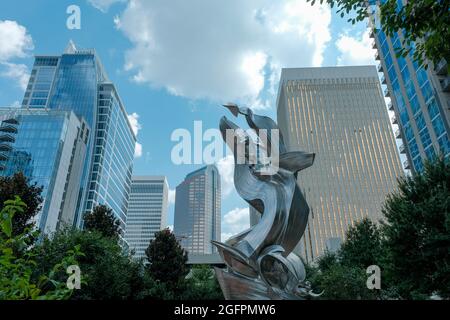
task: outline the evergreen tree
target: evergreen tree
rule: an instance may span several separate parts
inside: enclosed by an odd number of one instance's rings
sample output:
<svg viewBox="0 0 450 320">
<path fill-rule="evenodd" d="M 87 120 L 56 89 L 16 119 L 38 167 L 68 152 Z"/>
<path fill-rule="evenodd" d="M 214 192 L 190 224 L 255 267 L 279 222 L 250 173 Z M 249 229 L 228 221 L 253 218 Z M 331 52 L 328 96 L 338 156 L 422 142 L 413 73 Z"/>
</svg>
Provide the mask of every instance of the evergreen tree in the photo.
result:
<svg viewBox="0 0 450 320">
<path fill-rule="evenodd" d="M 365 269 L 371 265 L 382 265 L 383 255 L 381 243 L 382 237 L 381 232 L 377 225 L 367 218 L 365 218 L 349 229 L 346 234 L 346 241 L 343 243 L 339 252 L 339 257 L 342 264 L 350 266 L 353 266 Z"/>
<path fill-rule="evenodd" d="M 74 290 L 71 300 L 113 300 L 136 299 L 140 299 L 145 284 L 143 280 L 143 267 L 141 263 L 137 261 L 133 261 L 122 249 L 114 238 L 103 236 L 99 231 L 86 231 L 71 229 L 60 230 L 50 237 L 46 237 L 40 245 L 36 248 L 37 256 L 37 265 L 34 274 L 37 277 L 42 274 L 46 274 L 54 263 L 60 260 L 64 253 L 70 248 L 78 246 L 84 255 L 78 259 L 78 263 L 84 282 L 79 290 Z M 57 274 L 61 281 L 67 278 L 67 274 L 64 272 Z"/>
<path fill-rule="evenodd" d="M 39 187 L 35 184 L 31 184 L 29 180 L 20 172 L 10 177 L 0 177 L 0 210 L 4 209 L 4 203 L 8 200 L 13 199 L 18 195 L 27 206 L 21 214 L 14 215 L 12 222 L 12 235 L 15 236 L 25 233 L 25 229 L 34 227 L 33 217 L 39 212 L 43 199 L 41 195 L 42 191 L 42 187 Z"/>
<path fill-rule="evenodd" d="M 167 228 L 167 229 L 155 233 L 155 239 L 151 240 L 149 246 L 146 250 L 146 255 L 149 263 L 147 267 L 150 276 L 154 279 L 164 283 L 172 287 L 176 287 L 186 276 L 189 272 L 189 268 L 186 264 L 188 257 L 187 252 L 181 247 L 174 234 Z"/>
<path fill-rule="evenodd" d="M 119 220 L 114 217 L 113 210 L 104 205 L 99 205 L 94 208 L 92 212 L 85 215 L 84 220 L 84 229 L 88 231 L 96 231 L 100 232 L 103 236 L 107 237 L 111 237 L 118 238 L 121 233 L 120 228 L 120 224 Z"/>
<path fill-rule="evenodd" d="M 424 172 L 401 180 L 399 186 L 399 192 L 389 196 L 383 211 L 386 221 L 383 228 L 383 232 L 385 239 L 383 244 L 386 248 L 388 255 L 387 275 L 392 282 L 396 286 L 401 297 L 408 299 L 413 298 L 428 298 L 434 293 L 438 293 L 441 297 L 450 298 L 450 161 L 446 161 L 441 158 L 432 163 L 426 163 Z"/>
</svg>

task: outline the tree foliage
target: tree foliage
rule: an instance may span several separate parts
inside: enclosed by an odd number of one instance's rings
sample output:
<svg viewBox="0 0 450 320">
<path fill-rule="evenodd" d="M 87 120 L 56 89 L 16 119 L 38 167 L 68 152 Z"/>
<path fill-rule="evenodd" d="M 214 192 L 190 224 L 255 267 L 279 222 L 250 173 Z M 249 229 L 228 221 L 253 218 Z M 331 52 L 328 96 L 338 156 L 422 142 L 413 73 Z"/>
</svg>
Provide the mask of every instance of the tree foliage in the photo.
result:
<svg viewBox="0 0 450 320">
<path fill-rule="evenodd" d="M 24 234 L 14 235 L 13 225 L 14 217 L 18 215 L 26 213 L 27 206 L 17 195 L 14 200 L 6 200 L 0 214 L 0 300 L 41 300 L 68 299 L 71 295 L 73 291 L 67 288 L 65 279 L 59 281 L 54 277 L 58 273 L 64 272 L 68 266 L 77 264 L 77 259 L 83 255 L 78 246 L 75 246 L 62 253 L 60 258 L 56 263 L 49 265 L 48 272 L 42 273 L 37 277 L 33 277 L 33 273 L 37 264 L 37 253 L 34 249 L 30 249 L 27 240 L 31 237 L 35 238 L 37 231 L 32 231 L 29 227 L 24 230 Z"/>
<path fill-rule="evenodd" d="M 386 221 L 383 227 L 384 240 L 383 244 L 388 253 L 388 259 L 387 272 L 389 277 L 401 296 L 408 299 L 416 297 L 431 296 L 434 292 L 445 298 L 450 298 L 450 162 L 441 158 L 432 163 L 426 163 L 422 174 L 402 179 L 399 184 L 399 191 L 388 198 L 383 211 Z"/>
<path fill-rule="evenodd" d="M 337 261 L 330 265 L 326 271 L 319 270 L 309 277 L 313 284 L 313 290 L 317 292 L 323 291 L 323 292 L 319 299 L 330 300 L 371 300 L 376 299 L 377 295 L 373 290 L 369 290 L 366 285 L 367 276 L 364 269 L 357 267 L 343 265 Z"/>
<path fill-rule="evenodd" d="M 440 158 L 431 163 L 426 163 L 424 173 L 400 179 L 398 191 L 388 196 L 383 209 L 384 218 L 380 226 L 364 219 L 348 230 L 345 241 L 337 253 L 326 253 L 315 264 L 307 269 L 315 291 L 324 290 L 324 299 L 429 299 L 436 294 L 442 298 L 450 298 L 450 161 Z M 378 265 L 381 270 L 381 290 L 370 291 L 366 287 L 366 268 L 371 265 Z"/>
<path fill-rule="evenodd" d="M 100 232 L 103 236 L 108 237 L 118 238 L 121 234 L 120 225 L 120 220 L 116 219 L 112 210 L 104 205 L 99 205 L 94 208 L 93 211 L 85 215 L 84 220 L 84 228 L 89 231 L 96 231 Z"/>
<path fill-rule="evenodd" d="M 381 256 L 381 235 L 377 226 L 367 219 L 364 219 L 350 228 L 347 232 L 345 241 L 338 252 L 334 253 L 326 251 L 318 260 L 315 266 L 308 266 L 307 270 L 308 278 L 312 282 L 312 286 L 315 292 L 324 291 L 320 299 L 345 300 L 357 300 L 361 299 L 368 300 L 375 299 L 379 296 L 378 292 L 368 289 L 366 284 L 367 276 L 366 271 L 367 267 L 374 264 L 378 264 Z"/>
<path fill-rule="evenodd" d="M 383 253 L 381 242 L 382 238 L 381 232 L 377 225 L 367 218 L 365 218 L 358 223 L 353 227 L 349 228 L 346 237 L 347 240 L 342 245 L 339 253 L 339 257 L 343 265 L 354 266 L 365 269 L 371 265 L 379 265 L 382 259 Z"/>
<path fill-rule="evenodd" d="M 85 231 L 69 229 L 59 231 L 50 238 L 46 237 L 43 241 L 42 245 L 39 245 L 36 275 L 46 273 L 56 261 L 58 261 L 67 249 L 77 245 L 84 254 L 79 260 L 79 266 L 85 282 L 79 290 L 75 290 L 71 298 L 77 300 L 137 299 L 143 290 L 142 267 L 140 263 L 132 260 L 129 256 L 125 254 L 114 238 L 106 237 L 98 231 Z M 62 278 L 64 274 L 58 275 Z"/>
<path fill-rule="evenodd" d="M 29 180 L 21 173 L 17 173 L 10 177 L 0 177 L 0 211 L 4 206 L 5 201 L 13 199 L 18 195 L 26 205 L 21 214 L 14 215 L 12 222 L 12 234 L 16 236 L 24 233 L 26 229 L 34 227 L 33 217 L 39 212 L 43 199 L 41 195 L 42 191 L 42 187 L 39 187 L 35 184 L 31 184 Z"/>
<path fill-rule="evenodd" d="M 222 291 L 215 275 L 214 270 L 210 266 L 204 265 L 199 265 L 192 268 L 190 273 L 187 278 L 187 289 L 183 295 L 181 299 L 192 300 L 222 300 L 224 299 Z"/>
<path fill-rule="evenodd" d="M 402 29 L 405 40 L 399 54 L 405 55 L 409 53 L 421 64 L 425 58 L 430 59 L 434 64 L 443 59 L 450 62 L 450 27 L 450 0 L 421 0 L 407 1 L 406 5 L 400 7 L 397 0 L 386 0 L 380 7 L 382 29 L 386 34 L 391 35 Z M 354 14 L 356 15 L 347 20 L 354 24 L 359 21 L 363 21 L 368 16 L 366 0 L 306 0 L 313 5 L 317 2 L 322 3 L 327 2 L 332 8 L 336 6 L 338 15 L 342 16 Z M 369 3 L 374 4 L 374 0 Z"/>
<path fill-rule="evenodd" d="M 146 255 L 149 263 L 147 269 L 151 277 L 154 279 L 175 287 L 185 278 L 189 271 L 189 269 L 186 263 L 188 259 L 187 252 L 181 247 L 174 234 L 168 229 L 168 228 L 159 232 L 155 233 L 155 239 L 151 240 L 149 246 L 146 250 Z"/>
</svg>

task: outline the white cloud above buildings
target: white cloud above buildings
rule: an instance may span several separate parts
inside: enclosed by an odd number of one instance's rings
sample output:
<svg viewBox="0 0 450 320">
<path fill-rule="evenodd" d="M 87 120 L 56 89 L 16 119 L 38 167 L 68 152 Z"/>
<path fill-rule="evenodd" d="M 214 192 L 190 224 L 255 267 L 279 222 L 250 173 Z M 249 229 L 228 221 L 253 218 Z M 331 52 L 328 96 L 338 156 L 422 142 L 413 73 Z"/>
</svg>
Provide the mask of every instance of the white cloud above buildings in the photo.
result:
<svg viewBox="0 0 450 320">
<path fill-rule="evenodd" d="M 14 62 L 16 59 L 25 58 L 30 56 L 31 52 L 34 48 L 33 40 L 26 28 L 15 21 L 7 20 L 0 20 L 0 75 L 14 80 L 21 89 L 25 91 L 29 76 L 29 71 L 27 66 L 23 64 Z"/>
<path fill-rule="evenodd" d="M 223 216 L 222 228 L 221 241 L 223 242 L 230 238 L 230 237 L 235 235 L 249 228 L 250 227 L 249 216 L 249 207 L 245 208 L 236 208 L 230 211 Z"/>
<path fill-rule="evenodd" d="M 221 189 L 222 197 L 226 197 L 227 196 L 233 191 L 234 187 L 234 159 L 233 155 L 229 155 L 224 158 L 218 161 L 216 165 L 220 175 L 221 179 Z"/>
<path fill-rule="evenodd" d="M 114 18 L 116 26 L 132 42 L 132 47 L 125 54 L 125 68 L 135 82 L 146 84 L 159 88 L 164 88 L 172 94 L 193 99 L 208 99 L 214 101 L 237 101 L 263 108 L 268 106 L 262 91 L 275 92 L 271 87 L 278 83 L 279 67 L 321 66 L 323 59 L 323 54 L 327 44 L 331 40 L 330 31 L 331 13 L 328 6 L 312 6 L 303 0 L 291 0 L 280 2 L 269 0 L 238 0 L 218 1 L 190 0 L 156 1 L 130 0 L 124 12 Z"/>
<path fill-rule="evenodd" d="M 121 2 L 126 2 L 126 0 L 88 0 L 89 3 L 93 6 L 99 10 L 104 13 L 106 13 L 113 4 Z"/>
<path fill-rule="evenodd" d="M 128 119 L 130 123 L 132 129 L 136 137 L 138 136 L 138 133 L 142 128 L 141 124 L 139 122 L 139 116 L 137 113 L 133 113 L 128 115 Z M 141 157 L 143 153 L 143 148 L 141 143 L 137 142 L 136 143 L 135 148 L 135 152 L 134 157 L 137 158 Z"/>
<path fill-rule="evenodd" d="M 375 51 L 372 47 L 372 40 L 369 35 L 369 30 L 365 31 L 354 36 L 351 36 L 345 33 L 340 34 L 336 42 L 336 46 L 339 52 L 337 60 L 338 65 L 344 66 L 355 65 L 375 65 Z"/>
<path fill-rule="evenodd" d="M 169 189 L 168 194 L 168 204 L 171 205 L 175 204 L 176 194 L 176 190 L 174 189 Z"/>
<path fill-rule="evenodd" d="M 1 73 L 0 71 L 1 76 L 9 78 L 15 81 L 18 86 L 19 86 L 24 92 L 26 88 L 29 80 L 29 71 L 27 66 L 23 64 L 12 63 L 8 62 L 1 62 L 0 60 L 0 65 L 4 68 L 1 68 Z"/>
</svg>

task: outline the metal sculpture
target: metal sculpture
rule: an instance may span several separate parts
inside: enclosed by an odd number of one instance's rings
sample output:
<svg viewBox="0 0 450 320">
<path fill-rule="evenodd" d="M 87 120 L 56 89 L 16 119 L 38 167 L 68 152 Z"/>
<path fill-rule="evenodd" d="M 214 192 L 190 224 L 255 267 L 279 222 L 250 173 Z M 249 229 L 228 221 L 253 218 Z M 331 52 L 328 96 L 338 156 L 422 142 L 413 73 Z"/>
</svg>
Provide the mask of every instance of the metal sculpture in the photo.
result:
<svg viewBox="0 0 450 320">
<path fill-rule="evenodd" d="M 225 117 L 220 120 L 220 129 L 224 140 L 233 152 L 235 161 L 234 184 L 239 195 L 262 215 L 259 223 L 223 242 L 212 241 L 217 248 L 227 268 L 215 268 L 216 274 L 226 299 L 301 299 L 317 295 L 312 292 L 309 282 L 305 280 L 305 269 L 301 260 L 293 251 L 304 233 L 308 220 L 309 208 L 305 199 L 297 184 L 297 173 L 313 164 L 315 154 L 300 151 L 288 152 L 277 124 L 269 117 L 255 115 L 250 108 L 241 108 L 233 103 L 226 106 L 236 118 L 243 114 L 249 126 L 261 139 L 255 141 L 251 136 Z M 254 150 L 262 150 L 269 156 L 267 161 L 250 161 L 259 157 Z M 245 150 L 244 159 L 238 154 L 237 150 Z M 231 140 L 229 132 L 234 133 Z"/>
</svg>

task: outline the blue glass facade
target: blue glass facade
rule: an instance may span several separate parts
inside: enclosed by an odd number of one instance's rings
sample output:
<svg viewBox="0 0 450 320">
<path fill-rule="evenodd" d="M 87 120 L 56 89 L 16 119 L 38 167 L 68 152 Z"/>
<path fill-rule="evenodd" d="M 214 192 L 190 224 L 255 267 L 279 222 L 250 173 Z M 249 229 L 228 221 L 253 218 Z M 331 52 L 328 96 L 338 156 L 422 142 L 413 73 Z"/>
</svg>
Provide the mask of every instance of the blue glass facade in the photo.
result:
<svg viewBox="0 0 450 320">
<path fill-rule="evenodd" d="M 188 251 L 189 254 L 210 254 L 218 250 L 212 245 L 211 240 L 220 240 L 221 234 L 221 194 L 220 175 L 215 165 L 209 165 L 188 174 L 185 179 L 176 189 L 176 195 L 174 221 L 174 233 L 180 240 L 181 246 Z"/>
<path fill-rule="evenodd" d="M 98 110 L 94 142 L 93 162 L 90 176 L 88 197 L 86 203 L 85 211 L 90 211 L 97 203 L 106 204 L 113 209 L 120 221 L 123 228 L 125 227 L 129 195 L 131 185 L 132 167 L 134 155 L 135 137 L 131 131 L 128 119 L 125 113 L 114 86 L 111 84 L 99 84 L 98 97 Z"/>
<path fill-rule="evenodd" d="M 40 213 L 36 218 L 37 225 L 42 231 L 52 232 L 56 229 L 61 212 L 63 202 L 76 202 L 76 199 L 66 199 L 68 184 L 79 188 L 80 178 L 70 174 L 69 170 L 70 166 L 76 166 L 84 161 L 84 152 L 78 153 L 77 150 L 84 141 L 82 123 L 72 112 L 62 111 L 31 110 L 19 109 L 15 110 L 7 109 L 0 109 L 0 176 L 11 176 L 18 172 L 22 172 L 34 183 L 43 188 L 42 195 L 44 199 Z M 73 213 L 70 221 L 73 223 Z M 77 180 L 74 184 L 71 179 Z"/>
<path fill-rule="evenodd" d="M 423 171 L 424 160 L 435 158 L 438 154 L 448 157 L 450 156 L 450 121 L 449 107 L 450 95 L 441 85 L 439 77 L 432 67 L 427 70 L 412 59 L 414 45 L 411 53 L 407 57 L 397 56 L 396 51 L 402 47 L 403 37 L 403 32 L 395 33 L 391 36 L 387 36 L 381 29 L 374 28 L 374 35 L 382 66 L 386 77 L 389 95 L 391 99 L 401 132 L 401 136 L 404 143 L 408 161 L 405 167 L 410 168 L 415 172 Z M 397 1 L 399 9 L 403 4 L 402 0 Z"/>
<path fill-rule="evenodd" d="M 115 214 L 120 220 L 123 228 L 125 227 L 132 168 L 136 139 L 129 123 L 127 114 L 113 84 L 109 82 L 108 78 L 94 50 L 78 50 L 71 44 L 64 54 L 60 56 L 37 56 L 35 62 L 22 106 L 24 108 L 48 108 L 54 110 L 71 110 L 78 116 L 86 120 L 88 126 L 92 129 L 88 134 L 88 140 L 86 160 L 84 164 L 76 214 L 77 225 L 81 227 L 83 223 L 83 214 L 99 204 L 104 204 L 112 208 Z M 39 98 L 43 101 L 33 101 Z"/>
</svg>

